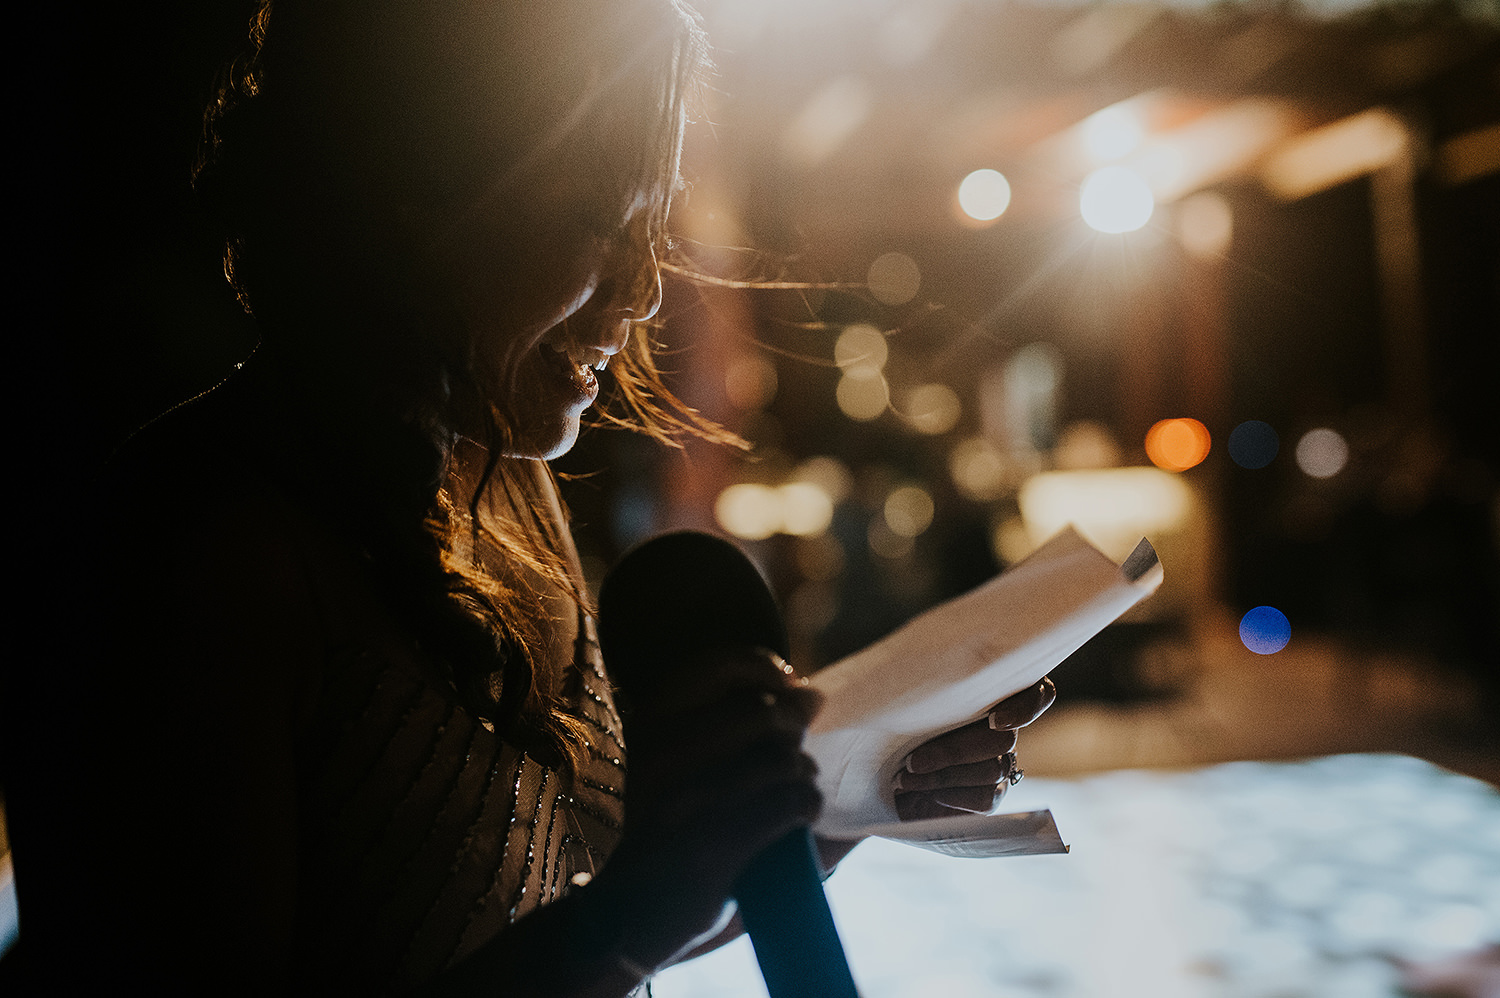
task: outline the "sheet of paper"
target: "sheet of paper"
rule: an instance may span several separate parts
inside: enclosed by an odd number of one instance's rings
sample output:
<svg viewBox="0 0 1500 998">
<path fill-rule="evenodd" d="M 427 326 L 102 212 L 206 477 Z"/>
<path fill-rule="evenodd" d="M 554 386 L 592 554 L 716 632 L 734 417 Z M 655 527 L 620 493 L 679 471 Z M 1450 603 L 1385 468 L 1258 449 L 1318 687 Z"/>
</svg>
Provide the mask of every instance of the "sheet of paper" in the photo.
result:
<svg viewBox="0 0 1500 998">
<path fill-rule="evenodd" d="M 825 811 L 814 831 L 825 836 L 846 838 L 901 829 L 894 807 L 893 777 L 911 749 L 935 736 L 979 718 L 992 704 L 1039 681 L 1069 654 L 1161 584 L 1162 570 L 1149 543 L 1143 539 L 1123 565 L 1116 565 L 1069 527 L 1009 570 L 968 593 L 916 617 L 888 637 L 814 674 L 810 684 L 825 696 L 825 704 L 809 729 L 803 748 L 817 761 Z M 941 822 L 991 821 L 998 835 L 1007 828 L 999 815 L 936 819 Z"/>
<path fill-rule="evenodd" d="M 1050 810 L 990 815 L 970 815 L 868 826 L 861 833 L 908 843 L 948 855 L 964 858 L 987 858 L 1068 853 L 1069 847 L 1063 843 Z"/>
</svg>

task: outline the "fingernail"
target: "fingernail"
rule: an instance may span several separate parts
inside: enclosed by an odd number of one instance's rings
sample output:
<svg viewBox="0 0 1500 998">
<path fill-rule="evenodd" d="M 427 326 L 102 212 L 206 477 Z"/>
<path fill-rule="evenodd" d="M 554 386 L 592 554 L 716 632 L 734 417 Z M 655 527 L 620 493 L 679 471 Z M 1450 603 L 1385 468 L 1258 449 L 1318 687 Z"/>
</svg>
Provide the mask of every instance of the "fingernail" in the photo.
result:
<svg viewBox="0 0 1500 998">
<path fill-rule="evenodd" d="M 1016 727 L 1015 723 L 1002 719 L 998 712 L 993 712 L 988 715 L 988 726 L 993 730 L 999 731 L 1006 730 L 1012 730 Z"/>
</svg>

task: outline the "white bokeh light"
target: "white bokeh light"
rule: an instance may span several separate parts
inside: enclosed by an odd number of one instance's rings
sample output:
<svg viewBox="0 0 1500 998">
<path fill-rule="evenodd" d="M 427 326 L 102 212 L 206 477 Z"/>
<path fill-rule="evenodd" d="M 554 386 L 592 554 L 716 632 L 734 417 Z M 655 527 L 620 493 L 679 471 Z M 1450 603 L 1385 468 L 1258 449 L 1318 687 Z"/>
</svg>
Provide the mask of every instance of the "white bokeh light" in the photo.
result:
<svg viewBox="0 0 1500 998">
<path fill-rule="evenodd" d="M 1009 206 L 1011 199 L 1011 187 L 1004 175 L 993 169 L 981 169 L 971 172 L 961 183 L 958 190 L 959 204 L 965 214 L 976 221 L 991 221 L 1000 217 Z"/>
<path fill-rule="evenodd" d="M 1330 478 L 1339 473 L 1347 463 L 1349 455 L 1348 445 L 1342 436 L 1333 429 L 1319 428 L 1308 431 L 1296 445 L 1295 458 L 1299 468 L 1309 476 L 1322 479 Z"/>
<path fill-rule="evenodd" d="M 1125 167 L 1109 166 L 1094 171 L 1084 180 L 1080 195 L 1080 210 L 1086 223 L 1098 232 L 1114 234 L 1135 231 L 1145 226 L 1154 212 L 1155 200 L 1149 187 L 1139 174 Z"/>
</svg>

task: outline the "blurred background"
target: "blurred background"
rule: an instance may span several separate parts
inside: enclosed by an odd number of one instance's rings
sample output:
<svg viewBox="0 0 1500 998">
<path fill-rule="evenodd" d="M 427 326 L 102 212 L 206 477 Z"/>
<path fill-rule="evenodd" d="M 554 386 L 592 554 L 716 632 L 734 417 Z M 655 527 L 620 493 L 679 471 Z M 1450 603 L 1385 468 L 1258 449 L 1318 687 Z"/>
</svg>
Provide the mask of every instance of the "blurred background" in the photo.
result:
<svg viewBox="0 0 1500 998">
<path fill-rule="evenodd" d="M 1048 726 L 1075 715 L 1116 764 L 1295 755 L 1323 748 L 1405 748 L 1482 769 L 1500 697 L 1500 295 L 1500 12 L 1493 4 L 1105 4 L 870 0 L 704 0 L 718 67 L 685 157 L 686 193 L 674 217 L 680 248 L 661 333 L 681 396 L 753 443 L 749 454 L 690 444 L 679 454 L 618 434 L 595 433 L 558 468 L 582 476 L 568 488 L 591 577 L 636 539 L 676 526 L 726 531 L 750 547 L 782 593 L 801 663 L 812 669 L 845 655 L 1020 558 L 1069 521 L 1116 559 L 1148 535 L 1167 569 L 1163 591 L 1058 671 L 1064 698 Z M 1067 771 L 1101 765 L 1072 730 L 1032 764 Z"/>
<path fill-rule="evenodd" d="M 692 442 L 673 452 L 630 434 L 593 430 L 558 464 L 591 582 L 628 546 L 660 530 L 692 526 L 739 538 L 781 594 L 801 667 L 828 665 L 1019 559 L 1069 521 L 1116 559 L 1147 535 L 1166 568 L 1162 590 L 1057 670 L 1061 700 L 1020 742 L 1035 807 L 1052 803 L 1079 864 L 1049 880 L 1047 857 L 987 866 L 998 887 L 954 886 L 979 875 L 908 868 L 871 845 L 849 861 L 850 911 L 895 904 L 858 886 L 905 877 L 935 898 L 934 920 L 1035 883 L 1024 909 L 1058 917 L 989 922 L 970 950 L 1035 951 L 1073 922 L 1045 897 L 1126 908 L 1144 887 L 1083 874 L 1156 856 L 1152 883 L 1183 883 L 1280 926 L 1281 953 L 1317 957 L 1290 979 L 1237 975 L 1235 958 L 1150 950 L 1179 977 L 1144 974 L 1136 991 L 1053 970 L 1017 977 L 985 965 L 921 988 L 891 976 L 871 994 L 1391 994 L 1397 960 L 1459 952 L 1500 938 L 1500 847 L 1493 789 L 1452 775 L 1500 782 L 1500 124 L 1500 8 L 1493 0 L 1101 3 L 1046 0 L 700 0 L 718 65 L 689 138 L 662 329 L 671 384 L 685 400 L 753 444 L 747 453 Z M 214 71 L 240 44 L 251 3 L 86 6 L 62 18 L 34 12 L 16 22 L 43 54 L 28 89 L 60 97 L 19 101 L 27 195 L 18 199 L 17 327 L 42 331 L 12 343 L 11 394 L 21 408 L 15 464 L 46 489 L 76 489 L 135 426 L 224 378 L 256 337 L 220 276 L 218 247 L 195 213 L 187 178 Z M 1336 786 L 1350 805 L 1298 847 L 1285 833 Z M 1368 865 L 1392 901 L 1372 901 L 1335 864 L 1353 849 Z M 1435 801 L 1448 817 L 1443 836 L 1388 829 Z M 1092 830 L 1110 844 L 1104 868 L 1079 858 Z M 1272 872 L 1293 886 L 1243 901 Z M 1231 825 L 1281 849 L 1247 851 Z M 1425 879 L 1407 874 L 1434 857 L 1447 863 Z"/>
</svg>

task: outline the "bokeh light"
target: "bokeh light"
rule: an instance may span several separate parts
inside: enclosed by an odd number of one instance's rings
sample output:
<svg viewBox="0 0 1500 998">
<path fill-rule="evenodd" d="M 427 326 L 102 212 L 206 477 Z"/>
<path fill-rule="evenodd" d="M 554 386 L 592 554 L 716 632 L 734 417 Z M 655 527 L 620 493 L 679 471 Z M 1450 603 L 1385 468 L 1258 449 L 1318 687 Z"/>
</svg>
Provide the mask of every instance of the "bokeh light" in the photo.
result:
<svg viewBox="0 0 1500 998">
<path fill-rule="evenodd" d="M 791 480 L 811 483 L 817 485 L 829 499 L 835 505 L 847 497 L 853 485 L 853 477 L 847 466 L 837 458 L 825 455 L 818 455 L 807 459 L 797 466 L 792 475 Z"/>
<path fill-rule="evenodd" d="M 1177 418 L 1159 421 L 1148 430 L 1145 439 L 1145 447 L 1148 458 L 1158 467 L 1166 471 L 1179 472 L 1187 470 L 1202 462 L 1211 450 L 1211 438 L 1208 430 L 1200 421 L 1190 418 Z"/>
<path fill-rule="evenodd" d="M 1235 427 L 1228 438 L 1228 451 L 1232 460 L 1241 467 L 1252 470 L 1264 468 L 1272 462 L 1279 452 L 1279 438 L 1273 427 L 1261 420 L 1247 420 Z"/>
<path fill-rule="evenodd" d="M 1135 150 L 1140 144 L 1144 136 L 1144 129 L 1137 115 L 1125 107 L 1111 106 L 1094 113 L 1082 122 L 1081 126 L 1084 143 L 1090 154 L 1099 162 L 1108 162 L 1122 158 Z"/>
<path fill-rule="evenodd" d="M 870 292 L 879 301 L 887 305 L 898 306 L 911 301 L 916 295 L 921 283 L 921 272 L 916 262 L 906 255 L 898 252 L 890 252 L 877 257 L 867 270 L 867 281 Z"/>
<path fill-rule="evenodd" d="M 1306 474 L 1315 478 L 1326 479 L 1338 474 L 1348 462 L 1349 448 L 1343 437 L 1333 429 L 1320 428 L 1309 431 L 1301 437 L 1296 447 L 1295 456 L 1299 468 Z"/>
<path fill-rule="evenodd" d="M 755 483 L 742 483 L 729 486 L 719 496 L 715 505 L 715 516 L 720 525 L 733 536 L 748 540 L 762 540 L 780 532 L 800 537 L 818 536 L 826 532 L 833 518 L 834 500 L 819 484 L 809 481 L 793 480 L 777 488 Z"/>
<path fill-rule="evenodd" d="M 957 491 L 966 498 L 976 502 L 985 502 L 995 499 L 1004 494 L 1007 484 L 1005 459 L 986 439 L 976 437 L 962 441 L 954 447 L 949 458 L 949 472 Z"/>
<path fill-rule="evenodd" d="M 975 221 L 991 221 L 1000 217 L 1009 206 L 1011 199 L 1011 186 L 1003 174 L 993 169 L 981 169 L 972 172 L 961 182 L 958 191 L 959 204 L 965 214 Z"/>
<path fill-rule="evenodd" d="M 1259 606 L 1247 612 L 1242 618 L 1239 629 L 1241 641 L 1247 649 L 1257 654 L 1269 655 L 1281 651 L 1290 642 L 1291 630 L 1289 620 L 1282 612 L 1272 606 Z"/>
<path fill-rule="evenodd" d="M 888 356 L 888 345 L 882 333 L 873 325 L 861 323 L 847 326 L 835 342 L 834 354 L 836 362 L 840 368 L 868 367 L 878 371 L 884 367 Z"/>
<path fill-rule="evenodd" d="M 943 384 L 924 384 L 913 389 L 906 395 L 902 414 L 914 429 L 925 435 L 939 435 L 947 432 L 955 426 L 962 414 L 961 402 L 954 391 Z"/>
<path fill-rule="evenodd" d="M 836 388 L 836 401 L 841 411 L 848 417 L 857 421 L 870 421 L 882 415 L 889 406 L 889 386 L 883 374 L 877 369 L 864 366 L 859 366 L 847 370 L 840 379 Z"/>
<path fill-rule="evenodd" d="M 1110 468 L 1122 464 L 1120 449 L 1111 431 L 1101 423 L 1088 420 L 1078 420 L 1069 424 L 1059 436 L 1053 457 L 1057 468 L 1061 470 L 1076 470 Z"/>
<path fill-rule="evenodd" d="M 827 531 L 833 516 L 833 503 L 831 497 L 817 484 L 804 481 L 794 481 L 781 486 L 778 491 L 781 508 L 782 532 L 796 536 L 816 536 Z"/>
<path fill-rule="evenodd" d="M 1178 238 L 1189 254 L 1201 258 L 1221 257 L 1227 252 L 1233 233 L 1233 215 L 1228 201 L 1220 194 L 1208 190 L 1187 198 L 1177 206 L 1176 219 Z"/>
<path fill-rule="evenodd" d="M 719 496 L 715 505 L 715 515 L 719 524 L 733 536 L 748 540 L 759 540 L 767 538 L 778 532 L 782 526 L 782 504 L 776 490 L 764 485 L 749 483 L 730 485 Z"/>
<path fill-rule="evenodd" d="M 912 537 L 895 533 L 891 530 L 883 516 L 878 516 L 871 519 L 867 531 L 867 543 L 872 553 L 883 559 L 895 561 L 905 558 L 914 551 L 914 541 Z"/>
<path fill-rule="evenodd" d="M 1144 535 L 1169 534 L 1183 530 L 1195 508 L 1192 490 L 1181 477 L 1153 467 L 1135 467 L 1043 472 L 1029 477 L 1018 491 L 1017 504 L 1033 545 L 1038 544 L 1071 523 L 1108 555 L 1124 558 Z"/>
<path fill-rule="evenodd" d="M 1149 187 L 1141 176 L 1128 168 L 1119 166 L 1107 166 L 1094 171 L 1085 178 L 1080 192 L 1080 210 L 1086 223 L 1098 232 L 1111 234 L 1135 231 L 1145 226 L 1154 212 L 1155 200 Z"/>
<path fill-rule="evenodd" d="M 927 490 L 916 484 L 908 484 L 893 489 L 886 498 L 883 510 L 885 521 L 891 531 L 899 536 L 913 538 L 920 535 L 932 524 L 935 508 L 933 500 Z"/>
</svg>

